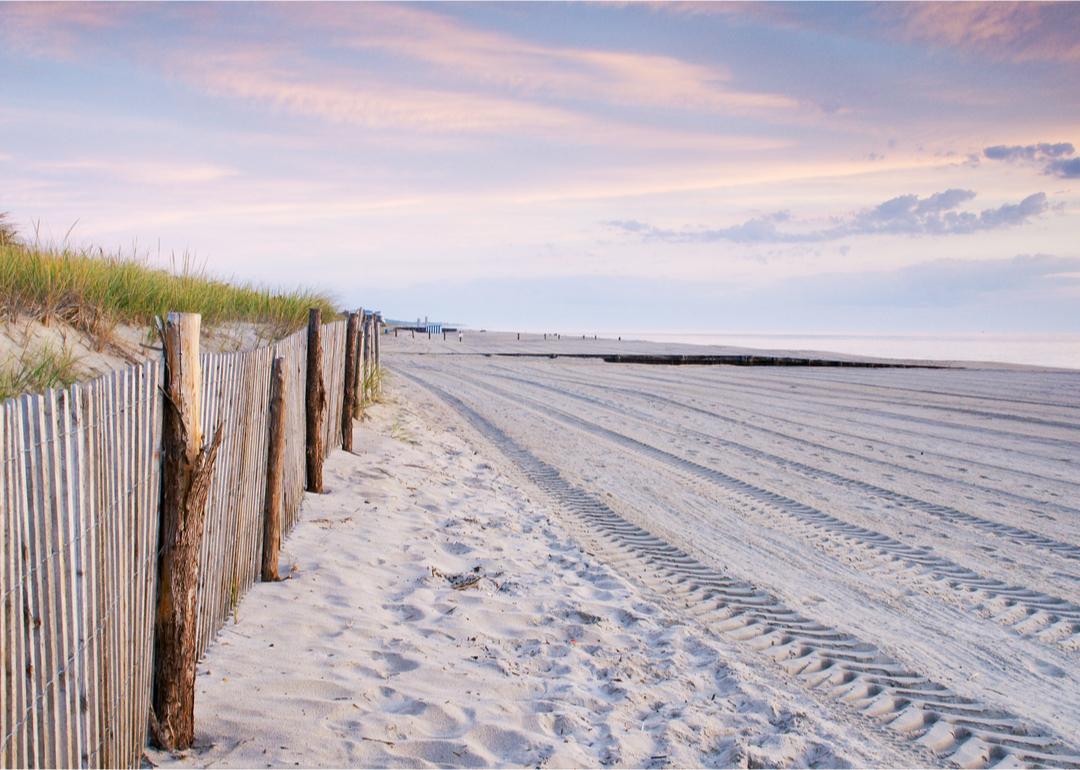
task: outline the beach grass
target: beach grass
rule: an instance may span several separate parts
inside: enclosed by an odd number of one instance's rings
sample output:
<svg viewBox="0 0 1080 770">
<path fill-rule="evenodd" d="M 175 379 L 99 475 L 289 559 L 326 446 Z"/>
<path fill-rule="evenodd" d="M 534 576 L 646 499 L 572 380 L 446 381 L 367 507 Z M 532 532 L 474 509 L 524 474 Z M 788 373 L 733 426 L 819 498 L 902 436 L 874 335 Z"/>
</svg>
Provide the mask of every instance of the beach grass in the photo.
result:
<svg viewBox="0 0 1080 770">
<path fill-rule="evenodd" d="M 32 245 L 21 242 L 0 216 L 0 312 L 11 319 L 25 315 L 47 324 L 56 318 L 94 336 L 105 334 L 117 324 L 148 325 L 170 311 L 201 313 L 204 326 L 233 322 L 250 322 L 264 326 L 275 336 L 281 336 L 306 324 L 309 308 L 319 307 L 326 319 L 338 315 L 330 297 L 309 290 L 277 291 L 248 282 L 224 281 L 209 275 L 206 270 L 185 259 L 171 269 L 156 268 L 145 259 L 106 254 L 101 250 L 80 250 Z"/>
<path fill-rule="evenodd" d="M 382 402 L 381 391 L 381 384 L 383 375 L 381 367 L 375 367 L 372 371 L 368 372 L 363 379 L 362 388 L 362 392 L 374 394 L 369 399 L 369 403 L 378 403 Z"/>
<path fill-rule="evenodd" d="M 57 387 L 66 387 L 74 382 L 78 375 L 78 362 L 69 350 L 46 345 L 25 351 L 18 359 L 0 362 L 0 402 L 27 392 L 40 392 Z"/>
</svg>

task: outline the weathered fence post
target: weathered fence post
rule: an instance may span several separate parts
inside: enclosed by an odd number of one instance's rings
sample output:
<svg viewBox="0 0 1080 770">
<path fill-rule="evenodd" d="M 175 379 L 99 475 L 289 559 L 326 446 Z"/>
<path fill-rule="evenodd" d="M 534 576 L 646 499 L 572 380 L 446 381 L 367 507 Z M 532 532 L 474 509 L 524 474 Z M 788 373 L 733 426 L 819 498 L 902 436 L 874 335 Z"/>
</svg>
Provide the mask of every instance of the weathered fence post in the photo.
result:
<svg viewBox="0 0 1080 770">
<path fill-rule="evenodd" d="M 349 314 L 347 323 L 344 392 L 342 408 L 342 448 L 346 451 L 353 451 L 353 432 L 354 400 L 356 396 L 356 364 L 358 325 L 359 321 L 358 314 L 354 312 Z"/>
<path fill-rule="evenodd" d="M 365 338 L 366 342 L 365 369 L 366 373 L 365 378 L 365 402 L 371 401 L 374 397 L 375 375 L 374 362 L 375 358 L 374 321 L 374 313 L 368 313 L 365 318 Z M 411 333 L 415 336 L 415 330 Z"/>
<path fill-rule="evenodd" d="M 269 421 L 268 454 L 267 462 L 262 549 L 261 580 L 268 582 L 279 580 L 278 567 L 281 533 L 281 519 L 285 449 L 285 408 L 287 387 L 283 357 L 275 357 L 272 364 Z"/>
<path fill-rule="evenodd" d="M 221 434 L 220 426 L 209 444 L 203 447 L 200 405 L 201 373 L 199 354 L 200 316 L 196 314 L 169 313 L 162 330 L 165 363 L 159 555 L 157 568 L 158 578 L 155 618 L 152 734 L 156 745 L 172 751 L 190 748 L 194 739 L 194 692 L 196 668 L 196 628 L 198 569 L 207 500 Z"/>
<path fill-rule="evenodd" d="M 309 313 L 307 359 L 306 412 L 306 451 L 307 491 L 318 493 L 323 492 L 323 441 L 322 420 L 326 405 L 326 395 L 322 371 L 321 314 L 319 308 L 311 308 Z"/>
<path fill-rule="evenodd" d="M 354 417 L 358 419 L 362 416 L 363 408 L 364 374 L 363 363 L 364 347 L 363 328 L 364 310 L 361 308 L 357 310 L 358 324 L 354 355 L 354 378 L 353 409 Z"/>
<path fill-rule="evenodd" d="M 374 369 L 375 373 L 374 382 L 376 396 L 381 396 L 382 388 L 381 363 L 381 340 L 380 342 L 382 322 L 381 314 L 376 313 L 373 318 L 374 340 Z"/>
</svg>

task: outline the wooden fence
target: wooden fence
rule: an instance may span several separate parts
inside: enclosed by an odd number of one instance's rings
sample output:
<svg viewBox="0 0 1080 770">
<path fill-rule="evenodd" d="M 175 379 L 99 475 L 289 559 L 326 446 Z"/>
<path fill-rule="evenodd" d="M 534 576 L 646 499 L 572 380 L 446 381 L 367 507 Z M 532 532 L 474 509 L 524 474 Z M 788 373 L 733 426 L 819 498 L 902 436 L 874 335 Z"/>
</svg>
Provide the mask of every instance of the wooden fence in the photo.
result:
<svg viewBox="0 0 1080 770">
<path fill-rule="evenodd" d="M 162 363 L 152 361 L 63 389 L 13 399 L 0 405 L 0 647 L 0 761 L 3 767 L 136 767 L 140 762 L 146 741 L 152 683 L 161 467 Z M 247 352 L 202 355 L 202 415 L 207 435 L 221 425 L 223 436 L 208 499 L 199 570 L 197 650 L 200 657 L 260 573 L 271 365 L 275 356 L 284 358 L 287 386 L 282 532 L 287 534 L 297 521 L 305 486 L 305 430 L 306 330 L 267 347 Z M 328 399 L 323 421 L 325 454 L 341 445 L 346 333 L 344 320 L 322 326 L 323 375 Z"/>
</svg>

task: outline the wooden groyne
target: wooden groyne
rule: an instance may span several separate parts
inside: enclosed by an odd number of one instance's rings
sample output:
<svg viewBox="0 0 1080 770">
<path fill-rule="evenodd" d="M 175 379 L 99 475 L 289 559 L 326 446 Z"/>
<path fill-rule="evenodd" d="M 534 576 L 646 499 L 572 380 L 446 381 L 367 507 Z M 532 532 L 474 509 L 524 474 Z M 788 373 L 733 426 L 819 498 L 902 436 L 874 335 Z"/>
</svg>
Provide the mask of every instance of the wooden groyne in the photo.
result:
<svg viewBox="0 0 1080 770">
<path fill-rule="evenodd" d="M 933 369 L 956 368 L 938 364 L 872 361 L 815 358 L 777 355 L 748 355 L 726 354 L 719 355 L 699 354 L 616 354 L 594 353 L 545 353 L 492 352 L 488 353 L 451 353 L 447 355 L 479 355 L 488 357 L 535 358 L 555 359 L 560 358 L 601 360 L 607 363 L 658 365 L 688 365 L 711 366 L 719 365 L 742 366 L 836 367 L 865 368 Z M 423 351 L 412 355 L 426 355 Z"/>
</svg>

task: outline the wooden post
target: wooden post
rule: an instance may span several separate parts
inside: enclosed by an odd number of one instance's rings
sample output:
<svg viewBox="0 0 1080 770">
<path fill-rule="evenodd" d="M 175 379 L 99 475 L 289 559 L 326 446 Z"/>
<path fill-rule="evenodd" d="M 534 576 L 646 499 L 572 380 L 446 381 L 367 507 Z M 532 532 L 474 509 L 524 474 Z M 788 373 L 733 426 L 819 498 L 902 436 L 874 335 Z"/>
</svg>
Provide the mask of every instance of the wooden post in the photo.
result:
<svg viewBox="0 0 1080 770">
<path fill-rule="evenodd" d="M 198 568 L 208 494 L 221 437 L 220 426 L 211 442 L 203 447 L 200 407 L 201 371 L 199 355 L 200 315 L 170 313 L 161 331 L 165 358 L 161 493 L 159 518 L 160 536 L 157 570 L 158 578 L 155 616 L 152 731 L 155 744 L 173 752 L 191 747 L 194 739 L 194 712 Z"/>
<path fill-rule="evenodd" d="M 382 323 L 381 314 L 377 313 L 373 315 L 373 336 L 374 368 L 375 374 L 374 383 L 376 396 L 381 396 L 382 389 L 381 366 L 381 331 Z"/>
<path fill-rule="evenodd" d="M 272 363 L 267 467 L 262 548 L 261 579 L 266 582 L 279 581 L 278 567 L 281 533 L 281 512 L 282 508 L 285 438 L 285 408 L 287 387 L 283 357 L 275 357 Z"/>
<path fill-rule="evenodd" d="M 358 314 L 354 312 L 348 315 L 346 338 L 346 348 L 344 394 L 342 409 L 342 449 L 351 452 L 353 448 L 353 430 L 354 402 L 356 391 L 356 363 L 358 327 L 359 321 Z"/>
<path fill-rule="evenodd" d="M 361 379 L 360 398 L 361 404 L 366 405 L 368 401 L 369 373 L 369 363 L 370 345 L 368 321 L 368 315 L 365 311 L 361 316 L 360 336 L 361 342 L 361 354 L 359 363 L 361 368 Z"/>
<path fill-rule="evenodd" d="M 361 308 L 357 310 L 358 324 L 354 354 L 354 375 L 353 412 L 354 418 L 358 419 L 362 416 L 363 410 L 364 371 L 363 366 L 364 345 L 363 334 L 363 320 L 366 312 Z"/>
<path fill-rule="evenodd" d="M 374 321 L 374 313 L 369 313 L 366 320 L 367 355 L 365 363 L 367 371 L 367 400 L 370 401 L 374 399 L 375 395 L 375 346 Z M 415 330 L 411 333 L 415 336 Z"/>
<path fill-rule="evenodd" d="M 307 359 L 306 410 L 306 449 L 307 491 L 318 493 L 323 492 L 323 440 L 322 421 L 326 403 L 326 395 L 322 372 L 321 311 L 313 307 L 309 312 Z"/>
</svg>

